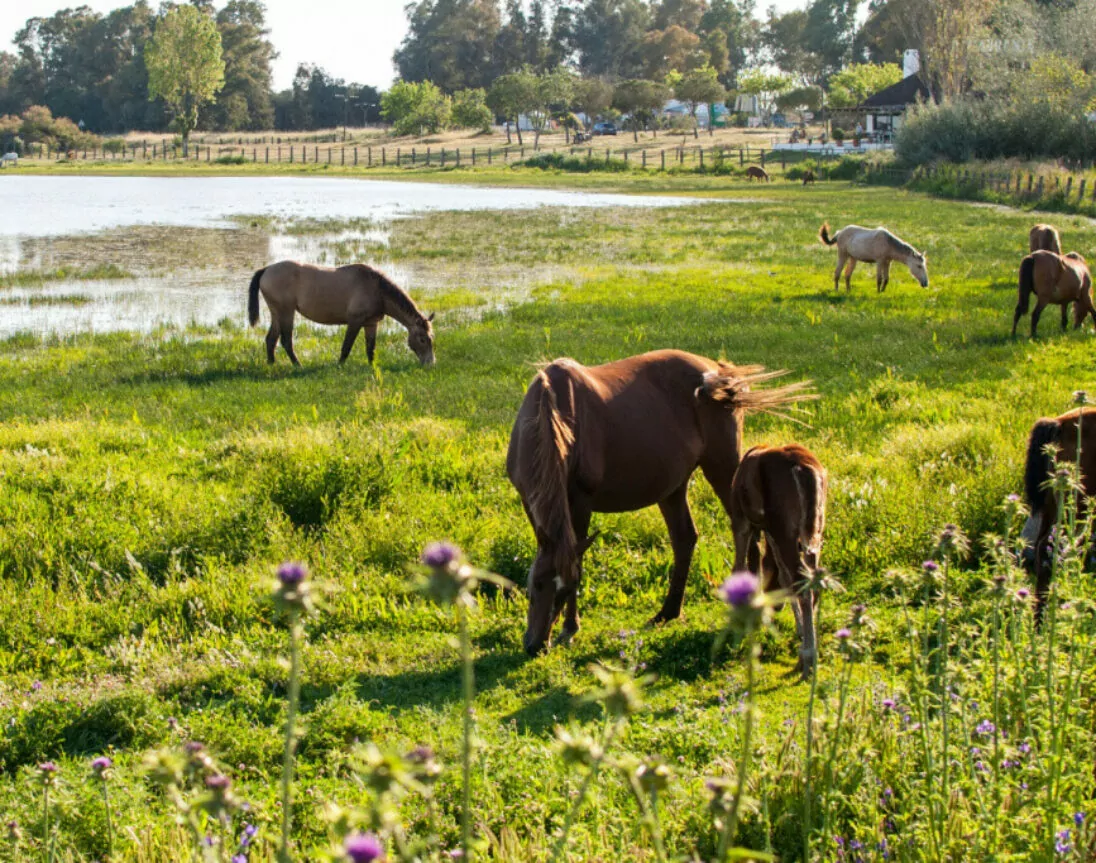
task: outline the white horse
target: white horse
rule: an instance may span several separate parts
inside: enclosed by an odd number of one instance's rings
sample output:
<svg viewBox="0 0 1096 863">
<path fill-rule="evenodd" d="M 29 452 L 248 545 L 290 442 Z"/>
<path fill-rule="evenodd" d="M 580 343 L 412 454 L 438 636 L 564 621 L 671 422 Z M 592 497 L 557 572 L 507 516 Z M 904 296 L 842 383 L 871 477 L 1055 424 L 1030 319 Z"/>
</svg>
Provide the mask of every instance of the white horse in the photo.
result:
<svg viewBox="0 0 1096 863">
<path fill-rule="evenodd" d="M 6 168 L 9 163 L 16 165 L 18 164 L 18 154 L 14 152 L 9 152 L 0 156 L 0 168 Z"/>
<path fill-rule="evenodd" d="M 834 287 L 838 291 L 841 272 L 845 270 L 846 291 L 850 290 L 851 276 L 857 261 L 877 264 L 876 279 L 878 293 L 884 291 L 889 280 L 890 263 L 896 260 L 904 263 L 923 288 L 928 286 L 929 282 L 924 253 L 919 252 L 884 228 L 870 229 L 850 224 L 830 237 L 828 224 L 823 224 L 819 234 L 821 240 L 827 245 L 838 245 L 838 257 L 834 277 Z"/>
</svg>

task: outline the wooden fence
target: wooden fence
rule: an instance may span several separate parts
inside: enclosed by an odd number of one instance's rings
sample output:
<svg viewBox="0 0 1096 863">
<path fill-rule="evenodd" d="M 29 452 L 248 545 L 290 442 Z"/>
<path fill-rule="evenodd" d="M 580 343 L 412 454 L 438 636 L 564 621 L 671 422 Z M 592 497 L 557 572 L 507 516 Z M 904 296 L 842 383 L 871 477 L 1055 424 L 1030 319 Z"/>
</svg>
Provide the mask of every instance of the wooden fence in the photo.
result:
<svg viewBox="0 0 1096 863">
<path fill-rule="evenodd" d="M 710 168 L 727 164 L 740 166 L 759 165 L 770 171 L 782 170 L 807 158 L 817 161 L 840 158 L 840 154 L 812 154 L 748 147 L 710 147 L 681 145 L 654 149 L 622 146 L 568 146 L 549 148 L 516 145 L 495 147 L 452 148 L 425 146 L 398 147 L 342 144 L 321 144 L 209 145 L 199 143 L 189 146 L 188 161 L 209 163 L 320 164 L 365 168 L 382 167 L 460 167 L 513 164 L 537 156 L 553 154 L 574 156 L 591 160 L 619 160 L 643 169 L 668 170 L 675 168 Z M 112 161 L 145 162 L 183 160 L 182 147 L 168 139 L 156 141 L 128 142 L 124 148 L 64 150 L 52 150 L 47 145 L 34 144 L 25 158 L 35 160 L 91 162 Z"/>
<path fill-rule="evenodd" d="M 931 184 L 944 180 L 954 185 L 954 191 L 967 194 L 988 191 L 1010 200 L 1032 202 L 1051 197 L 1061 199 L 1064 203 L 1096 205 L 1096 182 L 1091 177 L 1058 174 L 1044 175 L 1028 171 L 992 170 L 954 166 L 926 166 L 912 170 L 873 167 L 869 163 L 865 176 L 868 182 L 884 182 L 916 185 L 922 181 Z"/>
</svg>

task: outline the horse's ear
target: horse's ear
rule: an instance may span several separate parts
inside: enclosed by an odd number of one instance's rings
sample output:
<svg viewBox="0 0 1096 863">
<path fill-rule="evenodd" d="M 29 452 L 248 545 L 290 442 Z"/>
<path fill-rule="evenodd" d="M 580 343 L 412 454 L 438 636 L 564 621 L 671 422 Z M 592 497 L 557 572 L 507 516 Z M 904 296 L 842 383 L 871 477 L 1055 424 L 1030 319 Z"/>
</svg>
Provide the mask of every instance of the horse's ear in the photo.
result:
<svg viewBox="0 0 1096 863">
<path fill-rule="evenodd" d="M 427 322 L 431 322 L 434 320 L 435 316 L 436 313 L 433 312 L 426 318 Z"/>
</svg>

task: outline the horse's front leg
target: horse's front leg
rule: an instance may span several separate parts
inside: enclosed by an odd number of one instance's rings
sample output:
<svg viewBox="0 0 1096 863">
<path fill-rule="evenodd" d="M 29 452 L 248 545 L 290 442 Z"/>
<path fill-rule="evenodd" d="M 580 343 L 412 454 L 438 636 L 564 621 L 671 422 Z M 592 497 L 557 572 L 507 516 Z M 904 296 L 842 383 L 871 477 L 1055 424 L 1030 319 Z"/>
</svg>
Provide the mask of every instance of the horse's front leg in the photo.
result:
<svg viewBox="0 0 1096 863">
<path fill-rule="evenodd" d="M 374 359 L 379 321 L 372 321 L 365 324 L 367 355 L 368 361 L 372 366 Z"/>
<path fill-rule="evenodd" d="M 577 609 L 577 595 L 582 583 L 583 557 L 591 541 L 587 536 L 592 515 L 591 507 L 583 500 L 574 498 L 571 502 L 572 510 L 572 523 L 578 544 L 576 566 L 576 582 L 566 601 L 564 609 L 564 618 L 558 644 L 568 644 L 579 630 L 579 617 Z"/>
<path fill-rule="evenodd" d="M 1069 303 L 1067 302 L 1061 305 L 1061 312 L 1060 329 L 1064 332 L 1067 328 L 1068 319 Z"/>
<path fill-rule="evenodd" d="M 341 364 L 345 363 L 351 352 L 358 335 L 362 328 L 362 322 L 349 321 L 348 323 L 341 351 L 339 362 Z"/>
</svg>

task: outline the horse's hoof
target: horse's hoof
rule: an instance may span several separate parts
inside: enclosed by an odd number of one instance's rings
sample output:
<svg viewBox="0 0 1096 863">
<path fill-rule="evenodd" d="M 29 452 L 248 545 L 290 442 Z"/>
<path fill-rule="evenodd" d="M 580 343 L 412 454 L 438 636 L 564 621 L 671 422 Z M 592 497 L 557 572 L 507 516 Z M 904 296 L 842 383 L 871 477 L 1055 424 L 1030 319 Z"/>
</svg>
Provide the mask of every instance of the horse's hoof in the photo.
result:
<svg viewBox="0 0 1096 863">
<path fill-rule="evenodd" d="M 577 633 L 577 629 L 575 630 L 562 629 L 558 637 L 555 641 L 554 646 L 563 647 L 569 645 Z"/>
</svg>

